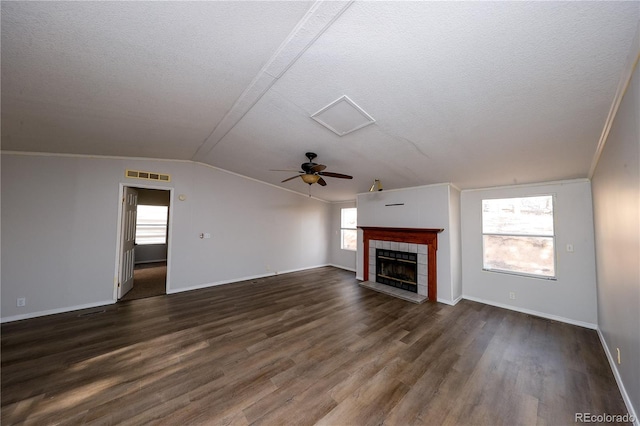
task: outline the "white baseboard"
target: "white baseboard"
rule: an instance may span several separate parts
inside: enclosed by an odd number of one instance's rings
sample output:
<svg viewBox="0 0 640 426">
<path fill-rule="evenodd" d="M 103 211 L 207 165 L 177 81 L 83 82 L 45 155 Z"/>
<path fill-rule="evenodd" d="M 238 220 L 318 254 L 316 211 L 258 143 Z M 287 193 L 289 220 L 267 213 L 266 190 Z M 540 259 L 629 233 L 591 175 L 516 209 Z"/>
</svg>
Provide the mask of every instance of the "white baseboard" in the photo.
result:
<svg viewBox="0 0 640 426">
<path fill-rule="evenodd" d="M 167 289 L 167 294 L 173 294 L 195 290 L 207 288 L 222 285 L 235 283 L 254 279 L 258 279 L 277 275 L 274 271 L 270 273 L 243 277 L 234 279 L 217 281 L 217 282 L 204 283 L 202 284 L 174 289 Z"/>
<path fill-rule="evenodd" d="M 443 303 L 451 306 L 455 306 L 461 299 L 462 301 L 462 296 L 459 296 L 459 297 L 453 300 L 454 301 L 447 299 L 437 298 L 437 302 L 439 303 Z"/>
<path fill-rule="evenodd" d="M 460 302 L 463 298 L 463 297 L 461 294 L 459 297 L 454 300 L 454 305 Z"/>
<path fill-rule="evenodd" d="M 627 409 L 628 413 L 633 416 L 634 420 L 633 424 L 636 426 L 640 426 L 640 420 L 637 415 L 632 404 L 623 382 L 619 373 L 615 359 L 609 348 L 603 335 L 599 327 L 598 326 L 597 331 L 601 343 L 603 347 L 617 384 L 622 396 Z"/>
<path fill-rule="evenodd" d="M 85 309 L 108 305 L 116 303 L 116 300 L 108 300 L 110 301 L 105 301 L 62 308 L 55 309 L 35 312 L 7 317 L 0 319 L 0 323 L 4 323 L 39 317 L 44 316 L 68 312 Z"/>
<path fill-rule="evenodd" d="M 175 289 L 167 289 L 167 294 L 173 294 L 200 289 L 222 285 L 263 278 L 284 274 L 303 271 L 332 265 L 326 264 L 320 265 L 275 272 L 268 272 L 270 273 L 242 277 L 201 284 L 192 286 Z"/>
<path fill-rule="evenodd" d="M 597 324 L 589 323 L 581 321 L 536 311 L 513 306 L 471 296 L 463 295 L 462 298 L 473 301 L 501 308 L 515 311 L 548 319 L 555 321 L 562 322 L 595 330 L 597 329 Z"/>
<path fill-rule="evenodd" d="M 167 260 L 166 258 L 164 259 L 149 260 L 143 261 L 137 261 L 136 260 L 135 265 L 143 264 L 154 263 L 167 262 Z"/>
<path fill-rule="evenodd" d="M 44 316 L 103 306 L 113 304 L 118 300 L 108 300 L 99 302 L 60 308 L 23 314 L 0 318 L 0 323 L 5 323 Z M 167 294 L 171 294 L 200 289 L 215 286 L 227 284 L 254 279 L 263 278 L 276 275 L 313 269 L 328 266 L 334 266 L 327 264 L 313 266 L 278 272 L 273 272 L 257 275 L 238 278 L 193 286 L 176 289 L 167 289 Z"/>
<path fill-rule="evenodd" d="M 319 268 L 324 267 L 331 266 L 331 265 L 327 263 L 328 264 L 322 264 L 314 266 L 305 267 L 301 268 L 287 270 L 281 271 L 277 271 L 275 274 L 277 275 L 303 271 Z"/>
<path fill-rule="evenodd" d="M 328 264 L 328 266 L 330 266 L 341 269 L 345 270 L 356 273 L 356 269 L 340 265 L 334 264 Z"/>
</svg>

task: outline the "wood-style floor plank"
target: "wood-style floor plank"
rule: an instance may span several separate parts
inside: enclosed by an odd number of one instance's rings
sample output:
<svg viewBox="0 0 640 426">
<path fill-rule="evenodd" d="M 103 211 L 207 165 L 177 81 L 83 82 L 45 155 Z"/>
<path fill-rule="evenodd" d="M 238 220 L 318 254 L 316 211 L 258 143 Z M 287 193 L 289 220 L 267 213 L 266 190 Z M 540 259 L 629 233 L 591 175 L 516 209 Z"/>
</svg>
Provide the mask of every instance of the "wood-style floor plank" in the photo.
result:
<svg viewBox="0 0 640 426">
<path fill-rule="evenodd" d="M 378 425 L 461 424 L 486 425 L 574 424 L 575 412 L 626 414 L 626 409 L 595 331 L 463 300 L 454 307 L 435 303 L 417 305 L 360 287 L 351 272 L 328 267 L 183 293 L 121 302 L 116 305 L 2 324 L 1 424 L 137 425 L 141 424 L 264 425 Z"/>
</svg>

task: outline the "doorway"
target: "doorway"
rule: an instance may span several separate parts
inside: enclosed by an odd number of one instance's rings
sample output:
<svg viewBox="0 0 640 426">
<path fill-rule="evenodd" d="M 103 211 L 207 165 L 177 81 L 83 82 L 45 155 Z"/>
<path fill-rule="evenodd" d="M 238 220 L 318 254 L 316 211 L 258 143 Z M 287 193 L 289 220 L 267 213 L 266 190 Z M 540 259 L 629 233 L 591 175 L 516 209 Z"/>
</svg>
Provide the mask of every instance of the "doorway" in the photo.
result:
<svg viewBox="0 0 640 426">
<path fill-rule="evenodd" d="M 166 280 L 167 262 L 159 262 L 140 264 L 136 264 L 133 271 L 134 277 L 133 288 L 119 299 L 122 301 L 139 299 L 167 294 L 166 293 Z"/>
<path fill-rule="evenodd" d="M 145 298 L 166 294 L 168 285 L 168 269 L 170 234 L 171 189 L 139 186 L 122 186 L 122 205 L 120 211 L 120 226 L 118 276 L 116 291 L 116 300 L 123 301 Z"/>
</svg>

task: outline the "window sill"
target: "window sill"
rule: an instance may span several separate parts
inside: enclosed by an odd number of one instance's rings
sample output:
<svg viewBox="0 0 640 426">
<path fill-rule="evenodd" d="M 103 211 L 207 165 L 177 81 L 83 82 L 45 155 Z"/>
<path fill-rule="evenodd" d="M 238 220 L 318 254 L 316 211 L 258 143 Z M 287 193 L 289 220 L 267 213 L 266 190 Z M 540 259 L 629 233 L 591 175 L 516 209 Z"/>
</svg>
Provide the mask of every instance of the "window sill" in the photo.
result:
<svg viewBox="0 0 640 426">
<path fill-rule="evenodd" d="M 532 274 L 514 271 L 509 271 L 496 269 L 492 269 L 482 268 L 483 271 L 487 272 L 504 274 L 509 275 L 522 276 L 520 277 L 539 279 L 551 281 L 557 281 L 557 276 L 548 276 Z"/>
</svg>

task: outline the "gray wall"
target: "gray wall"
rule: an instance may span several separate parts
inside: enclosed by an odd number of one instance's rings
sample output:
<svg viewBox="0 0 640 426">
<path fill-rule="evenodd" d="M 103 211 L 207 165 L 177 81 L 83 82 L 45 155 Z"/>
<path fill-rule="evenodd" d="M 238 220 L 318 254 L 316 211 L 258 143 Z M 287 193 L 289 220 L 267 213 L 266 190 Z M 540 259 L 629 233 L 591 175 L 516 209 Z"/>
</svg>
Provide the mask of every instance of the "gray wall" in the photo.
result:
<svg viewBox="0 0 640 426">
<path fill-rule="evenodd" d="M 170 216 L 170 247 L 167 284 L 167 291 L 171 293 L 259 276 L 320 266 L 328 263 L 331 205 L 324 202 L 210 167 L 188 162 L 66 156 L 24 155 L 2 153 L 2 226 L 1 313 L 3 321 L 17 319 L 114 302 L 117 277 L 117 245 L 119 208 L 122 186 L 147 186 L 173 189 Z M 171 174 L 171 183 L 161 183 L 125 178 L 125 169 L 147 170 Z M 16 298 L 27 298 L 26 307 L 16 307 Z M 199 239 L 199 233 L 211 233 L 212 239 Z M 186 201 L 178 201 L 178 194 L 186 195 Z M 309 235 L 314 236 L 314 244 L 309 244 Z"/>
<path fill-rule="evenodd" d="M 629 86 L 616 115 L 610 132 L 592 179 L 597 268 L 598 314 L 598 325 L 607 350 L 616 358 L 616 348 L 620 348 L 622 364 L 613 366 L 628 396 L 627 402 L 632 404 L 636 413 L 640 413 L 640 213 L 639 205 L 640 191 L 640 72 L 637 66 Z"/>
<path fill-rule="evenodd" d="M 590 182 L 586 179 L 552 184 L 524 185 L 499 188 L 463 191 L 461 201 L 463 272 L 463 297 L 469 299 L 556 319 L 596 329 L 597 320 L 594 241 Z M 501 198 L 531 196 L 542 194 L 555 194 L 554 212 L 556 255 L 556 280 L 550 280 L 485 271 L 483 269 L 482 226 L 482 200 L 488 198 Z M 574 253 L 566 252 L 566 244 L 573 244 Z M 516 292 L 516 300 L 509 300 L 509 292 Z"/>
</svg>

